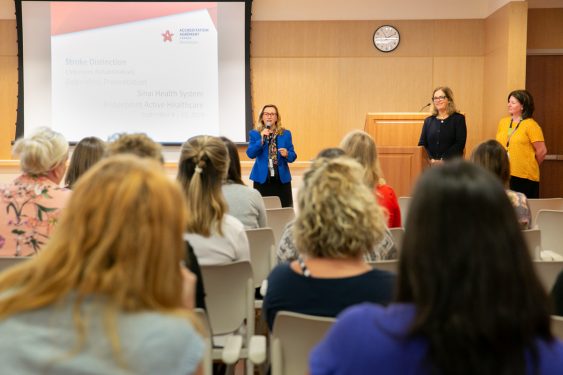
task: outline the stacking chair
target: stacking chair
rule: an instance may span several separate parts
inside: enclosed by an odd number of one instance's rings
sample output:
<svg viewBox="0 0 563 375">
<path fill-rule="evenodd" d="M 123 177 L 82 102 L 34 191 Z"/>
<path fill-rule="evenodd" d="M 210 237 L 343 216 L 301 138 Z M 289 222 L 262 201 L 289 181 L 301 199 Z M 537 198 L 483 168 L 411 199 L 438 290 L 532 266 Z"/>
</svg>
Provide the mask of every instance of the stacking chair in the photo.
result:
<svg viewBox="0 0 563 375">
<path fill-rule="evenodd" d="M 321 317 L 284 311 L 279 311 L 276 316 L 271 337 L 271 375 L 283 375 L 306 374 L 308 371 L 308 358 L 311 350 L 324 336 L 335 321 L 335 318 Z"/>
<path fill-rule="evenodd" d="M 275 263 L 275 241 L 273 231 L 271 228 L 259 228 L 257 229 L 247 229 L 246 232 L 250 248 L 250 256 L 253 273 L 254 287 L 259 288 L 265 287 L 265 283 L 269 274 Z M 255 307 L 261 307 L 261 301 L 255 301 Z"/>
<path fill-rule="evenodd" d="M 262 363 L 266 356 L 266 341 L 264 336 L 254 336 L 254 285 L 251 266 L 248 260 L 226 264 L 201 266 L 201 271 L 206 291 L 206 297 L 207 315 L 213 336 L 214 346 L 212 352 L 214 360 L 220 359 L 229 366 L 228 370 L 232 373 L 234 364 L 241 358 L 246 358 L 246 375 L 253 375 L 254 368 L 253 363 Z M 220 348 L 217 344 L 217 335 L 226 335 L 224 347 Z"/>
<path fill-rule="evenodd" d="M 548 293 L 551 291 L 559 273 L 563 270 L 563 261 L 551 261 L 537 260 L 533 262 L 536 273 L 543 285 L 545 289 Z"/>
<path fill-rule="evenodd" d="M 266 209 L 281 208 L 282 208 L 281 201 L 279 197 L 277 196 L 265 196 L 261 198 L 263 198 L 264 204 Z"/>
<path fill-rule="evenodd" d="M 369 263 L 372 267 L 380 270 L 387 271 L 396 274 L 398 273 L 399 260 L 383 260 L 381 261 L 369 262 Z"/>
<path fill-rule="evenodd" d="M 1 272 L 13 266 L 21 263 L 26 261 L 30 259 L 30 257 L 0 257 L 0 272 Z"/>
<path fill-rule="evenodd" d="M 535 260 L 541 260 L 541 253 L 542 249 L 541 242 L 541 233 L 539 229 L 529 229 L 527 230 L 523 230 L 522 232 L 532 259 Z"/>
<path fill-rule="evenodd" d="M 398 228 L 391 228 L 389 229 L 393 238 L 394 245 L 397 250 L 398 254 L 400 254 L 402 247 L 404 235 L 404 228 L 400 227 Z"/>
<path fill-rule="evenodd" d="M 275 246 L 277 249 L 284 228 L 287 223 L 295 219 L 295 210 L 291 207 L 284 207 L 286 208 L 268 209 L 266 210 L 267 220 L 269 227 L 273 229 L 275 241 Z"/>
<path fill-rule="evenodd" d="M 542 209 L 555 210 L 563 210 L 563 198 L 545 198 L 541 199 L 528 199 L 528 204 L 530 208 L 532 223 L 532 228 L 534 228 L 537 223 L 536 221 L 538 212 Z"/>
<path fill-rule="evenodd" d="M 563 340 L 563 318 L 562 316 L 558 316 L 552 315 L 551 318 L 551 326 L 553 335 L 560 340 Z"/>
<path fill-rule="evenodd" d="M 541 237 L 542 255 L 547 252 L 551 252 L 555 254 L 553 257 L 554 260 L 563 260 L 563 211 L 541 209 L 538 212 L 536 222 L 538 227 L 541 231 Z"/>
<path fill-rule="evenodd" d="M 398 197 L 398 202 L 401 214 L 401 221 L 403 225 L 404 226 L 407 220 L 408 213 L 409 207 L 411 201 L 411 197 Z"/>
</svg>

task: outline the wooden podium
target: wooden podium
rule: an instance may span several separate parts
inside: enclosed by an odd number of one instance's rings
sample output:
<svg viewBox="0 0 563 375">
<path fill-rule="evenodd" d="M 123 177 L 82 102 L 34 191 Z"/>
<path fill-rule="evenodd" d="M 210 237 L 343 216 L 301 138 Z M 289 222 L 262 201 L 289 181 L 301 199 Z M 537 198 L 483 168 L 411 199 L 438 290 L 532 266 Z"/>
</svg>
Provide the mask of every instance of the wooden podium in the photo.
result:
<svg viewBox="0 0 563 375">
<path fill-rule="evenodd" d="M 384 177 L 389 185 L 393 188 L 398 196 L 410 196 L 417 178 L 428 165 L 427 154 L 423 147 L 417 146 L 420 136 L 424 120 L 430 113 L 367 113 L 364 130 L 373 137 L 376 143 L 380 162 Z"/>
</svg>

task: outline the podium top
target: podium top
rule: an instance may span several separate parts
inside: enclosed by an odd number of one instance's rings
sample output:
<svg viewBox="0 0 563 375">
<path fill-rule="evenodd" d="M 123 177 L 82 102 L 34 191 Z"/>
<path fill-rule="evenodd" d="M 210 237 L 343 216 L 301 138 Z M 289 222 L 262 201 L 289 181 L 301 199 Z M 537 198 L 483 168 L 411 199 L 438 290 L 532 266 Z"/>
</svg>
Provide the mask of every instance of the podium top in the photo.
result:
<svg viewBox="0 0 563 375">
<path fill-rule="evenodd" d="M 432 114 L 425 112 L 385 112 L 383 113 L 367 113 L 365 123 L 364 130 L 373 137 L 378 147 L 385 146 L 393 146 L 410 147 L 417 146 L 425 119 Z"/>
</svg>

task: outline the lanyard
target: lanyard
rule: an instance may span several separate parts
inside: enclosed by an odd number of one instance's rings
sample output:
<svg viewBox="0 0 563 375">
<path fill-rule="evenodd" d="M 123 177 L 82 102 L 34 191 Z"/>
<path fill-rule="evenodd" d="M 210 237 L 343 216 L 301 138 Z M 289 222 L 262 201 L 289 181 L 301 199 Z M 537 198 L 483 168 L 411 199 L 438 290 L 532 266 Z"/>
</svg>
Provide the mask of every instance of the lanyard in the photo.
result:
<svg viewBox="0 0 563 375">
<path fill-rule="evenodd" d="M 511 119 L 508 131 L 508 135 L 506 145 L 507 150 L 509 148 L 510 140 L 513 134 L 516 132 L 520 125 L 523 120 L 521 118 L 514 130 L 510 130 L 512 129 L 513 120 Z"/>
</svg>

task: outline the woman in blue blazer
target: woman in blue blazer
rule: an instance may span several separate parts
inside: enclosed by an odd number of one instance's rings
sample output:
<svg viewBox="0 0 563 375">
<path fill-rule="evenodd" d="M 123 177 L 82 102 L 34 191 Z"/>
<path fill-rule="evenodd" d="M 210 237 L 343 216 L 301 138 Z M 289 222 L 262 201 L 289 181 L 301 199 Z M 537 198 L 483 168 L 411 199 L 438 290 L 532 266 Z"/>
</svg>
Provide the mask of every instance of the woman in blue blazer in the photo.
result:
<svg viewBox="0 0 563 375">
<path fill-rule="evenodd" d="M 283 207 L 289 207 L 293 206 L 291 179 L 288 163 L 292 163 L 297 158 L 292 141 L 291 132 L 281 126 L 281 117 L 276 106 L 269 103 L 263 107 L 260 113 L 258 122 L 255 129 L 251 130 L 249 134 L 250 141 L 246 152 L 249 158 L 256 159 L 249 178 L 254 182 L 254 188 L 258 190 L 262 196 L 279 196 Z"/>
</svg>

